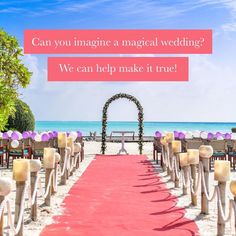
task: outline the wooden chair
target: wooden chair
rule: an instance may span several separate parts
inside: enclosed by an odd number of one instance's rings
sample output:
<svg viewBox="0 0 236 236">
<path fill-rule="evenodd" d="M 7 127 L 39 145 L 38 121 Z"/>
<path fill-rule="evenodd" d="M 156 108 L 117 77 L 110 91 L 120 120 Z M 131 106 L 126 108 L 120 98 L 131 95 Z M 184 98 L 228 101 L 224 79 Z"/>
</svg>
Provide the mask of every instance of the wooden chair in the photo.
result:
<svg viewBox="0 0 236 236">
<path fill-rule="evenodd" d="M 3 139 L 2 141 L 1 139 L 1 143 L 0 147 L 1 146 L 0 150 L 1 150 L 0 152 L 2 152 L 2 156 L 1 161 L 2 161 L 1 163 L 3 167 L 4 165 L 4 156 L 7 161 L 8 152 L 8 148 L 9 140 Z"/>
<path fill-rule="evenodd" d="M 3 142 L 4 141 L 0 140 L 0 163 L 3 167 L 4 163 L 4 153 L 5 155 L 4 149 Z"/>
<path fill-rule="evenodd" d="M 186 147 L 186 151 L 188 149 L 199 149 L 200 146 L 204 144 L 202 141 L 203 140 L 186 140 L 186 145 L 185 143 Z"/>
<path fill-rule="evenodd" d="M 28 139 L 23 139 L 24 147 L 24 151 L 26 155 L 27 153 L 27 156 L 30 160 L 32 156 L 32 139 L 30 138 L 26 138 Z"/>
<path fill-rule="evenodd" d="M 234 171 L 235 170 L 236 158 L 236 140 L 230 140 L 232 141 L 230 147 L 228 149 L 228 159 L 231 163 L 231 168 L 232 166 Z"/>
<path fill-rule="evenodd" d="M 158 154 L 161 153 L 162 149 L 162 144 L 161 146 L 160 138 L 154 137 L 153 148 L 153 159 L 156 160 L 157 165 L 159 161 L 158 158 Z M 161 164 L 162 166 L 162 155 L 160 160 Z"/>
<path fill-rule="evenodd" d="M 210 160 L 210 168 L 211 170 L 211 165 L 214 160 L 226 160 L 227 158 L 227 144 L 225 140 L 211 140 L 209 143 L 209 145 L 211 145 L 213 149 L 213 154 Z"/>
<path fill-rule="evenodd" d="M 10 159 L 12 156 L 12 161 L 17 158 L 30 158 L 30 154 L 27 149 L 24 148 L 24 142 L 21 140 L 19 140 L 19 146 L 17 148 L 13 148 L 11 145 L 11 141 L 9 141 L 8 147 L 6 161 L 7 159 L 7 168 L 9 168 L 10 163 Z"/>
<path fill-rule="evenodd" d="M 80 157 L 81 155 L 81 161 L 83 161 L 84 157 L 84 146 L 83 137 L 81 136 L 82 137 L 77 137 L 76 142 L 79 142 L 81 145 L 81 152 Z"/>
<path fill-rule="evenodd" d="M 45 146 L 46 147 L 50 147 L 50 145 L 49 141 L 45 141 L 47 142 L 43 141 L 39 142 L 33 141 L 32 144 L 32 158 L 34 159 L 38 159 L 42 160 L 44 151 Z"/>
</svg>

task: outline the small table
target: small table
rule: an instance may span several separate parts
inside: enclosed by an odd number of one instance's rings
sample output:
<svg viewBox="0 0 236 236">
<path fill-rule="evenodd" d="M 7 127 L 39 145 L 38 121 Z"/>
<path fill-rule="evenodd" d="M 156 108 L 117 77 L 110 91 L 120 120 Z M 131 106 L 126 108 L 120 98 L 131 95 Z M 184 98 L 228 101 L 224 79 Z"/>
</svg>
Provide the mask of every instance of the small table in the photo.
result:
<svg viewBox="0 0 236 236">
<path fill-rule="evenodd" d="M 111 138 L 113 134 L 121 134 L 121 145 L 122 143 L 121 148 L 118 153 L 119 156 L 122 152 L 125 152 L 128 156 L 128 153 L 124 146 L 125 142 L 125 134 L 132 134 L 133 136 L 133 140 L 134 138 L 135 132 L 133 131 L 112 131 L 110 135 L 110 139 Z"/>
</svg>

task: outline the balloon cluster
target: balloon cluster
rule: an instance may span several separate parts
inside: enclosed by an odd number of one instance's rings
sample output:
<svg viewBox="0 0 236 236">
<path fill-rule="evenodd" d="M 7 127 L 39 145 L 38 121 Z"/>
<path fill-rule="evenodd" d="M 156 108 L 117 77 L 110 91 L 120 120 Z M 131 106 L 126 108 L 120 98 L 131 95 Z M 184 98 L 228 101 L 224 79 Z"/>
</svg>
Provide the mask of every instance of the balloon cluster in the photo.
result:
<svg viewBox="0 0 236 236">
<path fill-rule="evenodd" d="M 37 142 L 42 142 L 40 141 L 46 142 L 54 138 L 57 138 L 58 134 L 58 132 L 56 131 L 51 131 L 39 133 L 35 131 L 25 131 L 22 133 L 21 133 L 17 131 L 12 131 L 10 130 L 6 132 L 0 132 L 0 139 L 7 140 L 11 140 L 11 145 L 13 148 L 17 148 L 19 145 L 19 140 L 26 139 L 31 139 Z M 82 137 L 82 133 L 79 131 L 73 131 L 67 133 L 68 137 L 72 137 L 73 141 L 74 141 L 78 138 Z"/>
<path fill-rule="evenodd" d="M 227 133 L 215 132 L 217 133 L 202 131 L 197 130 L 193 131 L 173 131 L 175 139 L 181 139 L 179 140 L 188 139 L 199 138 L 209 140 L 215 139 L 218 140 L 236 140 L 236 133 Z M 158 131 L 155 132 L 155 136 L 156 138 L 160 138 L 163 137 L 168 132 L 166 131 L 162 132 Z"/>
</svg>

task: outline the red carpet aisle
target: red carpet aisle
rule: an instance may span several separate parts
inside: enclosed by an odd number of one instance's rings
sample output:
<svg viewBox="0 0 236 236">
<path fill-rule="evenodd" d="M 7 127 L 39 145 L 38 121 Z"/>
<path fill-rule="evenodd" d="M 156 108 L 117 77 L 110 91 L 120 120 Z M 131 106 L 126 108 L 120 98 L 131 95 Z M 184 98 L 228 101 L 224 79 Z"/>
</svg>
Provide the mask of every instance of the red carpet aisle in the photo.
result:
<svg viewBox="0 0 236 236">
<path fill-rule="evenodd" d="M 72 188 L 64 201 L 64 206 L 65 210 L 63 215 L 54 217 L 55 223 L 46 227 L 41 234 L 41 236 L 64 236 L 68 235 L 79 236 L 130 236 L 175 235 L 198 235 L 198 228 L 194 222 L 184 218 L 184 209 L 175 207 L 176 200 L 154 172 L 152 166 L 145 156 L 133 156 L 97 156 L 82 176 Z"/>
</svg>

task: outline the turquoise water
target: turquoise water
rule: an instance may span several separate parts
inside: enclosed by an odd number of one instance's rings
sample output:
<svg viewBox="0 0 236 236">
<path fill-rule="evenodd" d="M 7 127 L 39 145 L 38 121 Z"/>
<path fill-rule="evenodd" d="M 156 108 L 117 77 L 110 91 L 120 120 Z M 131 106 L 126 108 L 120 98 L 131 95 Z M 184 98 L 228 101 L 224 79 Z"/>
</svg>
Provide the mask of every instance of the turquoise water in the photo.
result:
<svg viewBox="0 0 236 236">
<path fill-rule="evenodd" d="M 218 132 L 216 131 L 225 132 L 230 132 L 232 127 L 236 127 L 236 123 L 204 123 L 182 122 L 144 122 L 144 134 L 148 136 L 153 136 L 156 130 L 163 131 L 175 131 L 173 130 L 182 131 L 192 131 L 196 130 L 205 131 Z M 101 122 L 97 121 L 91 121 L 87 122 L 83 121 L 36 121 L 36 130 L 41 132 L 42 131 L 56 130 L 57 131 L 75 131 L 79 130 L 85 135 L 89 135 L 89 132 L 92 132 L 96 131 L 99 136 L 101 132 Z M 117 131 L 124 130 L 131 131 L 135 131 L 137 134 L 138 128 L 138 122 L 121 122 L 113 121 L 108 123 L 108 135 L 112 130 Z"/>
</svg>

